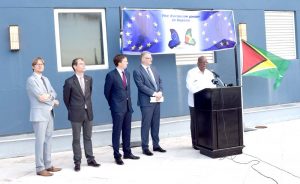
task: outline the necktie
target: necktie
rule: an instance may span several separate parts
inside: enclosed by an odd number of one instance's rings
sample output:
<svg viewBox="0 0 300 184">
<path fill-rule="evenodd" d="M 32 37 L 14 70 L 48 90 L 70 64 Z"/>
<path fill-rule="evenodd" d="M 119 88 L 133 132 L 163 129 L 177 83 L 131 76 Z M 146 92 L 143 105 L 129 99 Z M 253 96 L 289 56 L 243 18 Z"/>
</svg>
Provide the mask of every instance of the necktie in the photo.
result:
<svg viewBox="0 0 300 184">
<path fill-rule="evenodd" d="M 47 92 L 48 92 L 48 89 L 46 85 L 45 81 L 43 77 L 41 77 L 41 79 Z"/>
<path fill-rule="evenodd" d="M 147 67 L 147 72 L 150 78 L 153 85 L 154 85 L 156 91 L 158 89 L 157 86 L 156 82 L 155 81 L 154 77 L 151 73 L 150 71 L 150 67 Z"/>
<path fill-rule="evenodd" d="M 125 72 L 123 70 L 122 75 L 122 83 L 124 88 L 126 88 L 127 85 Z"/>
<path fill-rule="evenodd" d="M 81 89 L 82 89 L 83 94 L 85 94 L 85 88 L 84 77 L 80 77 L 80 81 L 79 79 Z"/>
</svg>

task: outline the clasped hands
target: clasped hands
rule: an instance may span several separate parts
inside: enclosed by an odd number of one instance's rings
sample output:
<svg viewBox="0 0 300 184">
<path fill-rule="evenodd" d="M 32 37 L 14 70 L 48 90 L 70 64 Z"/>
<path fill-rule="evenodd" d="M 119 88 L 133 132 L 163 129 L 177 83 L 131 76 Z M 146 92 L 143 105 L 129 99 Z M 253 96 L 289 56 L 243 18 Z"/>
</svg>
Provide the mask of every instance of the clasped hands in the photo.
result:
<svg viewBox="0 0 300 184">
<path fill-rule="evenodd" d="M 156 101 L 159 101 L 163 96 L 161 91 L 157 92 L 154 92 L 153 96 L 156 97 Z"/>
</svg>

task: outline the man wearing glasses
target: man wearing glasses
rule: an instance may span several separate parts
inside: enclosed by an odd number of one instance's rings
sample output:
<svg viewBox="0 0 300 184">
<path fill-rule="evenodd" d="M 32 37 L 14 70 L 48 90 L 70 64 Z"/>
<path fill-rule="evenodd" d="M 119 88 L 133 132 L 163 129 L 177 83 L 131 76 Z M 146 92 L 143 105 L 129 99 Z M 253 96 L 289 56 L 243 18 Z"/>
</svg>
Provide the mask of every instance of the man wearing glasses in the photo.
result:
<svg viewBox="0 0 300 184">
<path fill-rule="evenodd" d="M 143 154 L 148 156 L 152 156 L 153 154 L 149 149 L 149 132 L 151 132 L 152 141 L 153 147 L 153 151 L 161 152 L 163 153 L 167 151 L 160 147 L 159 142 L 160 112 L 160 104 L 163 100 L 162 85 L 162 81 L 158 72 L 152 65 L 152 56 L 150 52 L 145 51 L 141 53 L 141 64 L 133 73 L 134 80 L 136 85 L 138 89 L 138 97 L 137 104 L 140 108 L 142 114 L 141 131 L 142 146 Z"/>
<path fill-rule="evenodd" d="M 27 91 L 30 102 L 30 120 L 32 123 L 35 135 L 35 153 L 36 171 L 37 175 L 44 176 L 51 176 L 54 174 L 51 172 L 57 172 L 61 170 L 61 168 L 57 168 L 52 166 L 51 159 L 51 146 L 52 142 L 53 122 L 54 115 L 53 110 L 54 107 L 59 105 L 59 101 L 56 98 L 56 92 L 52 87 L 48 78 L 42 75 L 44 70 L 44 66 L 45 62 L 41 57 L 38 57 L 33 60 L 32 64 L 33 74 L 29 77 L 27 81 L 26 86 Z"/>
<path fill-rule="evenodd" d="M 68 111 L 68 118 L 71 122 L 73 139 L 72 143 L 73 153 L 73 158 L 75 166 L 74 169 L 77 173 L 82 168 L 80 167 L 82 155 L 80 141 L 81 128 L 83 131 L 83 139 L 85 155 L 87 160 L 88 166 L 97 167 L 101 166 L 95 160 L 93 153 L 92 142 L 92 130 L 93 124 L 92 122 L 93 118 L 92 99 L 91 101 L 93 81 L 92 77 L 85 75 L 85 62 L 83 58 L 75 58 L 72 62 L 72 67 L 74 71 L 74 75 L 69 78 L 65 80 L 65 83 L 63 87 L 63 96 L 65 105 Z"/>
</svg>

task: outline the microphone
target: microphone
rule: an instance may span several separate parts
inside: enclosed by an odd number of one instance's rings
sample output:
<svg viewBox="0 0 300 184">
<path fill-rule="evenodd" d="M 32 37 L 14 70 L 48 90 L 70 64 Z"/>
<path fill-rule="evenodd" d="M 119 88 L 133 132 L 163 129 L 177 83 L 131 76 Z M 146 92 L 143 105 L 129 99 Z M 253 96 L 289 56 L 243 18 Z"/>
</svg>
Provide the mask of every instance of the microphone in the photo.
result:
<svg viewBox="0 0 300 184">
<path fill-rule="evenodd" d="M 220 77 L 217 73 L 212 70 L 210 71 L 214 74 L 215 78 L 219 78 Z"/>
<path fill-rule="evenodd" d="M 211 80 L 211 81 L 214 85 L 218 85 L 218 80 L 214 79 Z"/>
<path fill-rule="evenodd" d="M 211 81 L 214 85 L 226 87 L 231 87 L 234 85 L 232 83 L 226 84 L 221 80 L 219 75 L 215 72 L 212 70 L 211 71 L 213 74 L 215 78 L 216 79 L 212 79 Z"/>
<path fill-rule="evenodd" d="M 222 80 L 221 80 L 219 75 L 215 72 L 212 70 L 211 71 L 213 74 L 215 78 L 215 79 L 212 80 L 212 83 L 219 86 L 224 86 L 225 87 L 226 86 Z"/>
</svg>

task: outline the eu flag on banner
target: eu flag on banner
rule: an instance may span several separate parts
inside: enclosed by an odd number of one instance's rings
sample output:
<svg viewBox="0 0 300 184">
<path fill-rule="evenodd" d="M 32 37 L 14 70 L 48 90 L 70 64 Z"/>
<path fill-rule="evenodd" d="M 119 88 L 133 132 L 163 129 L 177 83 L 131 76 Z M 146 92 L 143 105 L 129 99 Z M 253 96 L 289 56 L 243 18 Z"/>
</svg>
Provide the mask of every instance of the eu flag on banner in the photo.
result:
<svg viewBox="0 0 300 184">
<path fill-rule="evenodd" d="M 201 14 L 201 23 L 200 27 L 201 33 L 201 41 L 202 45 L 201 50 L 204 51 L 211 51 L 225 49 L 234 47 L 236 43 L 235 29 L 233 16 L 233 12 L 231 11 L 202 11 Z"/>
<path fill-rule="evenodd" d="M 139 9 L 124 9 L 122 12 L 122 52 L 125 54 L 138 54 L 144 51 L 148 51 L 152 53 L 197 53 L 200 51 L 212 51 L 233 48 L 236 44 L 235 28 L 234 26 L 233 11 L 227 10 L 222 10 L 218 11 L 214 10 L 196 11 L 190 11 L 170 9 L 151 10 Z"/>
<path fill-rule="evenodd" d="M 123 53 L 139 53 L 145 51 L 153 52 L 154 53 L 158 52 L 162 52 L 162 32 L 161 21 L 159 18 L 161 14 L 159 10 L 127 10 L 123 12 Z"/>
</svg>

